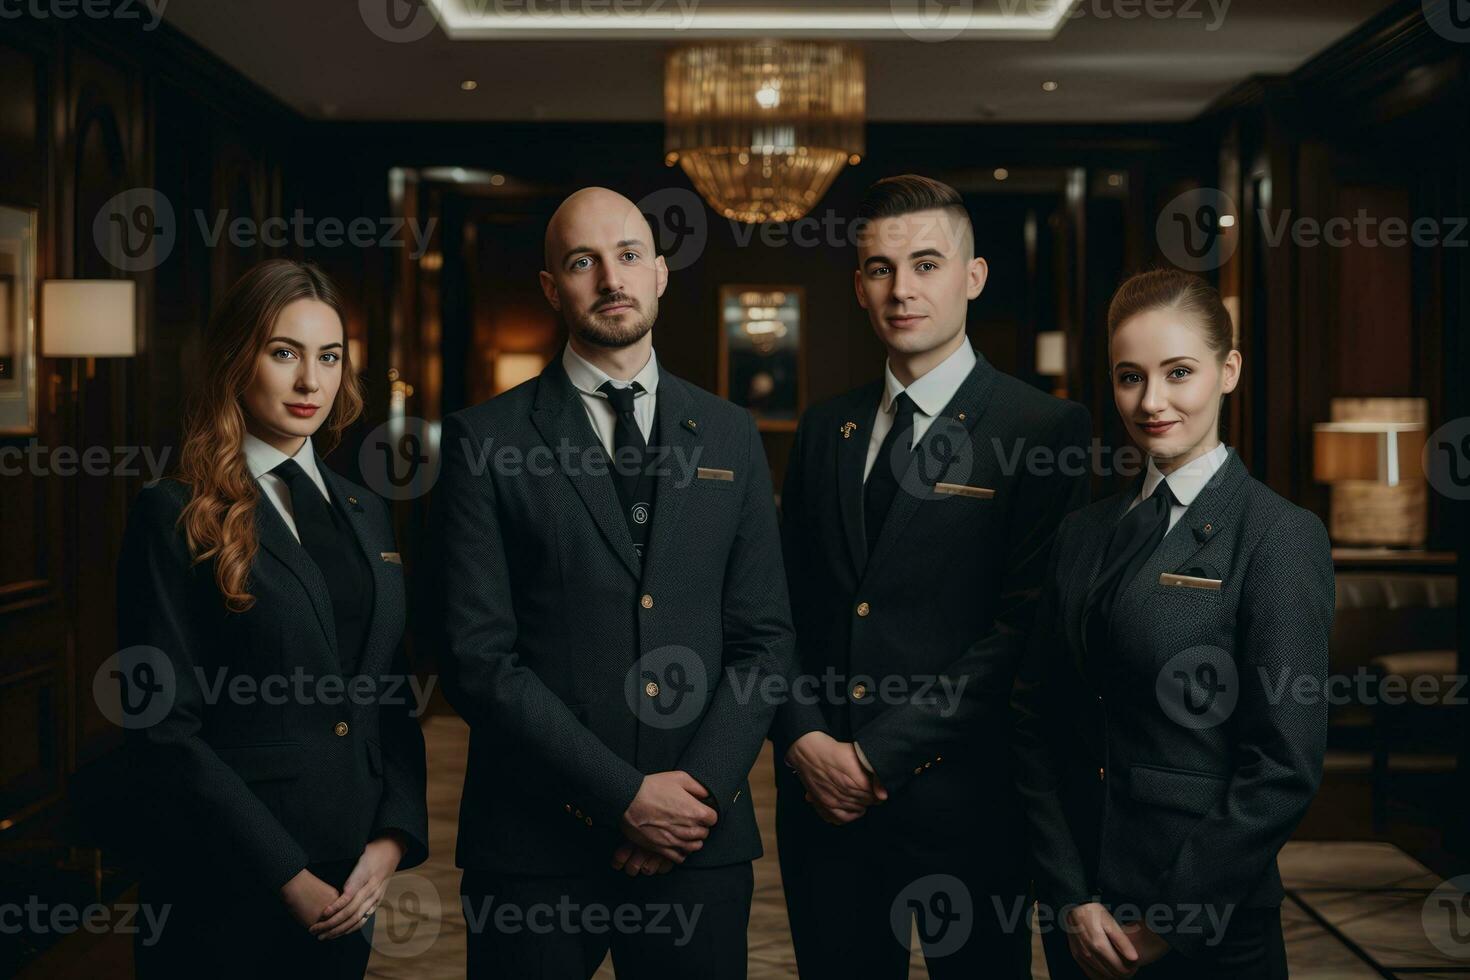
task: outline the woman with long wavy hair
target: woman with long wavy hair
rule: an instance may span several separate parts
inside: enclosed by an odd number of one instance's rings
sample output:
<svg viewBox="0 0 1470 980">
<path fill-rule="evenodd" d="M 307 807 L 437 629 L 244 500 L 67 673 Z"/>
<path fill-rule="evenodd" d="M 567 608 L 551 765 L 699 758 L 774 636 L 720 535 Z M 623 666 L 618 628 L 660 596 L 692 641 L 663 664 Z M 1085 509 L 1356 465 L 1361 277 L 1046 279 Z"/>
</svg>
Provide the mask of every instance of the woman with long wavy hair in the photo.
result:
<svg viewBox="0 0 1470 980">
<path fill-rule="evenodd" d="M 362 391 L 348 356 L 341 298 L 331 281 L 311 264 L 275 259 L 253 267 L 224 296 L 207 329 L 201 383 L 187 419 L 177 472 L 141 491 L 130 513 L 118 574 L 119 636 L 125 676 L 146 681 L 123 691 L 129 702 L 129 737 L 146 807 L 144 902 L 169 912 L 159 936 L 140 936 L 135 948 L 139 976 L 258 976 L 265 970 L 359 979 L 365 973 L 374 912 L 394 871 L 421 863 L 427 853 L 424 748 L 414 704 L 405 702 L 404 581 L 387 508 L 375 495 L 334 473 L 320 460 L 362 411 Z"/>
</svg>

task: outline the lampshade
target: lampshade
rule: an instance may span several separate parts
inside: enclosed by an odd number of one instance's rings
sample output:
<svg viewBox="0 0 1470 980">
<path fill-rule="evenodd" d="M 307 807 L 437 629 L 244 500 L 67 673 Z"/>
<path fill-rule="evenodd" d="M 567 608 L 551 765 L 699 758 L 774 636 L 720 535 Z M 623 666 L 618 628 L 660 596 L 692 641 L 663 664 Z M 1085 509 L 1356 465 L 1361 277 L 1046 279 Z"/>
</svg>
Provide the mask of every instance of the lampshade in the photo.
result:
<svg viewBox="0 0 1470 980">
<path fill-rule="evenodd" d="M 856 47 L 830 42 L 752 41 L 692 45 L 669 52 L 665 71 L 666 162 L 677 160 L 701 195 L 718 214 L 742 222 L 791 221 L 804 216 L 818 201 L 843 167 L 864 153 L 865 79 L 863 55 Z"/>
<path fill-rule="evenodd" d="M 136 354 L 135 301 L 135 282 L 125 280 L 51 280 L 43 283 L 41 299 L 42 355 L 51 358 L 129 357 Z"/>
<path fill-rule="evenodd" d="M 1066 373 L 1066 334 L 1062 331 L 1045 331 L 1036 334 L 1036 372 L 1042 376 L 1063 377 Z"/>
<path fill-rule="evenodd" d="M 1405 475 L 1401 467 L 1405 465 L 1416 466 L 1428 435 L 1422 423 L 1375 421 L 1339 421 L 1314 424 L 1314 480 L 1325 483 L 1368 482 L 1397 487 Z"/>
</svg>

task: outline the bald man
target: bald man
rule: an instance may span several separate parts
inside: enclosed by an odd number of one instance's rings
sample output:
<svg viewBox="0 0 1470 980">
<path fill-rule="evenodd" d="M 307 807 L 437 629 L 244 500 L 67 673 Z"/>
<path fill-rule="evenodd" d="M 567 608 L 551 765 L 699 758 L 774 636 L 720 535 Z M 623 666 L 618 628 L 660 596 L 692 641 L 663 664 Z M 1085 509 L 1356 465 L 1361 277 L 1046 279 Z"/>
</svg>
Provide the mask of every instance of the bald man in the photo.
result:
<svg viewBox="0 0 1470 980">
<path fill-rule="evenodd" d="M 783 678 L 794 653 L 770 472 L 751 414 L 668 373 L 658 362 L 651 338 L 669 273 L 646 221 L 627 197 L 593 187 L 569 196 L 549 222 L 541 286 L 568 329 L 568 344 L 537 378 L 444 420 L 441 471 L 434 508 L 442 578 L 445 691 L 472 728 L 458 839 L 470 977 L 589 978 L 610 950 L 619 978 L 699 976 L 703 980 L 744 977 L 753 860 L 763 852 L 746 781 L 775 712 L 767 678 Z"/>
</svg>

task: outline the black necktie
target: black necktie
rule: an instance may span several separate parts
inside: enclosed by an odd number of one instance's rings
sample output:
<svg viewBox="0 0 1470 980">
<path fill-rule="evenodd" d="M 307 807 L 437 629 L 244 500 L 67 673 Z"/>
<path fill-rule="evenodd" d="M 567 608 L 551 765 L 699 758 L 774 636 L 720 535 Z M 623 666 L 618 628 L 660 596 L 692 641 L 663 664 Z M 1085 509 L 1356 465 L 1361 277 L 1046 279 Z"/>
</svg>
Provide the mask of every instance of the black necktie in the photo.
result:
<svg viewBox="0 0 1470 980">
<path fill-rule="evenodd" d="M 880 531 L 899 488 L 901 478 L 912 455 L 912 433 L 915 404 L 905 391 L 895 397 L 895 418 L 880 447 L 865 485 L 864 504 L 866 536 L 870 553 L 876 544 Z M 896 459 L 894 452 L 895 446 L 901 437 L 904 441 L 905 451 Z"/>
<path fill-rule="evenodd" d="M 645 553 L 652 516 L 653 480 L 646 472 L 648 448 L 634 412 L 635 397 L 645 389 L 636 381 L 625 387 L 618 387 L 609 380 L 599 386 L 598 391 L 606 396 L 616 415 L 614 432 L 613 477 L 618 496 L 628 523 L 635 548 L 641 558 Z"/>
<path fill-rule="evenodd" d="M 1130 510 L 1114 528 L 1098 575 L 1088 597 L 1087 626 L 1090 649 L 1104 643 L 1118 595 L 1132 580 L 1156 549 L 1168 531 L 1172 507 L 1178 502 L 1166 480 L 1162 480 L 1151 495 Z"/>
<path fill-rule="evenodd" d="M 371 574 L 351 529 L 323 495 L 320 489 L 294 459 L 288 459 L 270 470 L 285 482 L 288 487 L 293 518 L 301 544 L 322 575 L 333 603 L 339 654 L 343 668 L 350 670 L 354 668 L 360 649 L 372 585 Z"/>
</svg>

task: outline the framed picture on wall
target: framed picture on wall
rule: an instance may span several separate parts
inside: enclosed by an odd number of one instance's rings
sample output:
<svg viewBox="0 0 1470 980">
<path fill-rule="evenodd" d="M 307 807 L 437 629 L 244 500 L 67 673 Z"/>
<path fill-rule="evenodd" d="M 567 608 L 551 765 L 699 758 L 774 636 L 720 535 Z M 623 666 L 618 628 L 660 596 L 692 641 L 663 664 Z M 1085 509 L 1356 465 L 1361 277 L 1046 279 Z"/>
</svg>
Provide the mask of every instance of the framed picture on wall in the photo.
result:
<svg viewBox="0 0 1470 980">
<path fill-rule="evenodd" d="M 719 394 L 754 413 L 759 429 L 771 431 L 794 431 L 805 404 L 805 293 L 803 287 L 786 285 L 725 285 L 719 292 Z"/>
<path fill-rule="evenodd" d="M 0 435 L 32 435 L 36 433 L 35 280 L 37 213 L 35 209 L 0 205 Z"/>
</svg>

